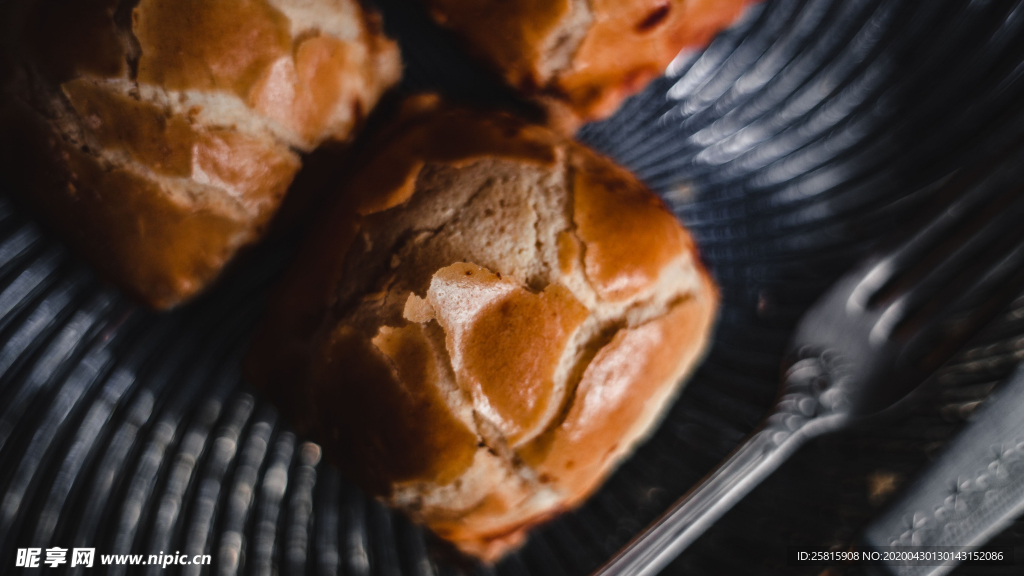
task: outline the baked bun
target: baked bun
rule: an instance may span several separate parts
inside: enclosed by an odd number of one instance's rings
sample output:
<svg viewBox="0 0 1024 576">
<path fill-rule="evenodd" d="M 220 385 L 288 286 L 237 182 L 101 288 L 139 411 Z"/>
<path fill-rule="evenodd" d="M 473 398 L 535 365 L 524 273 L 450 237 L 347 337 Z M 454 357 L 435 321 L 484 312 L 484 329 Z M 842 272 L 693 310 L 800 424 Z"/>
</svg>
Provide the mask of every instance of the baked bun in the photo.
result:
<svg viewBox="0 0 1024 576">
<path fill-rule="evenodd" d="M 613 162 L 548 130 L 505 115 L 436 107 L 420 100 L 421 108 L 385 134 L 347 184 L 347 200 L 325 215 L 274 299 L 247 359 L 246 372 L 300 430 L 323 443 L 325 451 L 369 492 L 400 508 L 466 552 L 491 561 L 522 540 L 528 528 L 583 501 L 653 427 L 706 347 L 718 303 L 717 291 L 683 228 L 655 195 Z"/>
<path fill-rule="evenodd" d="M 239 248 L 255 241 L 277 209 L 301 163 L 301 155 L 328 141 L 347 142 L 384 90 L 399 80 L 401 66 L 397 46 L 381 34 L 379 17 L 365 11 L 356 0 L 24 0 L 0 9 L 5 75 L 0 113 L 6 167 L 22 178 L 11 188 L 105 276 L 139 299 L 157 308 L 172 306 L 207 286 Z"/>
<path fill-rule="evenodd" d="M 581 123 L 610 116 L 627 97 L 641 90 L 649 81 L 662 75 L 670 62 L 684 47 L 704 45 L 719 31 L 733 22 L 749 0 L 422 0 L 437 23 L 454 31 L 473 53 L 499 72 L 510 85 L 546 105 L 555 124 L 573 132 Z"/>
</svg>

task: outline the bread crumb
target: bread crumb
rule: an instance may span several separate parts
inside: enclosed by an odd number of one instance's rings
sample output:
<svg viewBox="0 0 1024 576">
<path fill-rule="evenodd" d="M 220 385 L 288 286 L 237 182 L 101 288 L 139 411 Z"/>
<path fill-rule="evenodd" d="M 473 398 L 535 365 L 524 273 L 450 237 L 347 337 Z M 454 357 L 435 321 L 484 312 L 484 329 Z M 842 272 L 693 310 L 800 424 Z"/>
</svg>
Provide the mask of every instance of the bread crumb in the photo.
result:
<svg viewBox="0 0 1024 576">
<path fill-rule="evenodd" d="M 889 495 L 893 493 L 900 483 L 900 476 L 894 473 L 879 470 L 874 472 L 867 477 L 869 502 L 874 506 L 879 506 L 887 500 Z"/>
<path fill-rule="evenodd" d="M 411 293 L 406 302 L 403 312 L 403 317 L 411 322 L 420 323 L 424 323 L 434 319 L 434 310 L 426 300 Z"/>
</svg>

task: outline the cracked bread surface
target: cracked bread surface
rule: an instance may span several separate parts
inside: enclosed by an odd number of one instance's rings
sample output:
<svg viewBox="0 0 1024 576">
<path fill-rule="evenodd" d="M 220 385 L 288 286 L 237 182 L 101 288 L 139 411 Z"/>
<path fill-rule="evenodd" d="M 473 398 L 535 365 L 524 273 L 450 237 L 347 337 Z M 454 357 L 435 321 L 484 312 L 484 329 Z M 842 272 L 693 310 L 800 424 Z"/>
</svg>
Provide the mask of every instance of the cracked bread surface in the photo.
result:
<svg viewBox="0 0 1024 576">
<path fill-rule="evenodd" d="M 205 288 L 239 249 L 257 240 L 276 212 L 302 162 L 302 156 L 327 141 L 347 142 L 383 92 L 400 78 L 398 46 L 381 34 L 379 18 L 352 0 L 29 0 L 9 3 L 0 11 L 3 82 L 0 86 L 0 125 L 4 130 L 2 149 L 6 172 L 17 177 L 11 189 L 106 277 L 136 298 L 158 309 L 173 306 Z"/>
<path fill-rule="evenodd" d="M 683 48 L 706 45 L 716 33 L 732 23 L 751 0 L 421 0 L 437 23 L 453 31 L 471 52 L 501 74 L 507 83 L 548 108 L 552 123 L 571 133 L 583 123 L 610 116 L 627 97 L 641 90 L 650 81 L 660 76 Z"/>
<path fill-rule="evenodd" d="M 418 99 L 371 147 L 346 186 L 346 197 L 320 221 L 275 295 L 246 362 L 247 375 L 305 433 L 323 443 L 326 452 L 368 491 L 401 509 L 466 552 L 491 561 L 520 543 L 530 527 L 582 502 L 653 427 L 704 350 L 717 308 L 717 291 L 698 258 L 692 240 L 665 206 L 630 174 L 599 155 L 548 130 L 496 113 L 471 112 Z"/>
</svg>

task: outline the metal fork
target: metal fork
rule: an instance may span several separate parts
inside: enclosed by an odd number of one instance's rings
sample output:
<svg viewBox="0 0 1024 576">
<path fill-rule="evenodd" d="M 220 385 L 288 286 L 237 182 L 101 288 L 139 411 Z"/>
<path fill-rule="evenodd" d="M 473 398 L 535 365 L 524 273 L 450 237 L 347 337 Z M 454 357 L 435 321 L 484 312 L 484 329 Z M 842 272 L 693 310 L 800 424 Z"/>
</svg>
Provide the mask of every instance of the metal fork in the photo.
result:
<svg viewBox="0 0 1024 576">
<path fill-rule="evenodd" d="M 595 573 L 601 575 L 655 575 L 811 438 L 839 430 L 866 417 L 891 410 L 953 354 L 981 326 L 1011 301 L 1024 285 L 1024 174 L 1024 148 L 1015 148 L 973 170 L 955 175 L 936 186 L 932 204 L 945 207 L 894 248 L 873 256 L 838 281 L 801 319 L 790 347 L 777 401 L 768 419 L 713 472 Z"/>
</svg>

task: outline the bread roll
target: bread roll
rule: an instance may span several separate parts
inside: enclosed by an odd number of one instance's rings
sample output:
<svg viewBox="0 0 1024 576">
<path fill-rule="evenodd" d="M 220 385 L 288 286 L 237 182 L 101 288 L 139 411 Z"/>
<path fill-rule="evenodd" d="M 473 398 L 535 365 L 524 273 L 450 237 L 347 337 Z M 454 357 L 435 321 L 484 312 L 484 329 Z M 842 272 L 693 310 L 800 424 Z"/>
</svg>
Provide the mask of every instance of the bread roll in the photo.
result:
<svg viewBox="0 0 1024 576">
<path fill-rule="evenodd" d="M 275 296 L 245 365 L 250 379 L 276 402 L 294 425 L 323 444 L 326 452 L 367 490 L 404 511 L 468 553 L 490 561 L 521 541 L 528 528 L 583 501 L 653 427 L 706 347 L 719 296 L 688 235 L 660 201 L 629 173 L 584 147 L 508 116 L 447 108 L 419 101 L 420 108 L 383 135 L 346 186 L 347 200 L 325 215 Z"/>
<path fill-rule="evenodd" d="M 0 116 L 6 173 L 20 177 L 10 188 L 108 278 L 139 299 L 157 308 L 172 306 L 205 288 L 240 248 L 255 241 L 277 209 L 302 161 L 300 157 L 327 140 L 346 142 L 381 95 L 401 75 L 397 46 L 382 35 L 379 18 L 355 0 L 27 0 L 0 8 L 0 28 L 4 32 Z"/>
<path fill-rule="evenodd" d="M 555 124 L 573 132 L 582 122 L 600 119 L 611 115 L 627 97 L 641 90 L 649 81 L 662 75 L 673 58 L 685 47 L 705 45 L 719 31 L 734 21 L 748 0 L 422 0 L 438 24 L 453 30 L 473 53 L 497 70 L 510 85 L 547 106 Z"/>
</svg>

